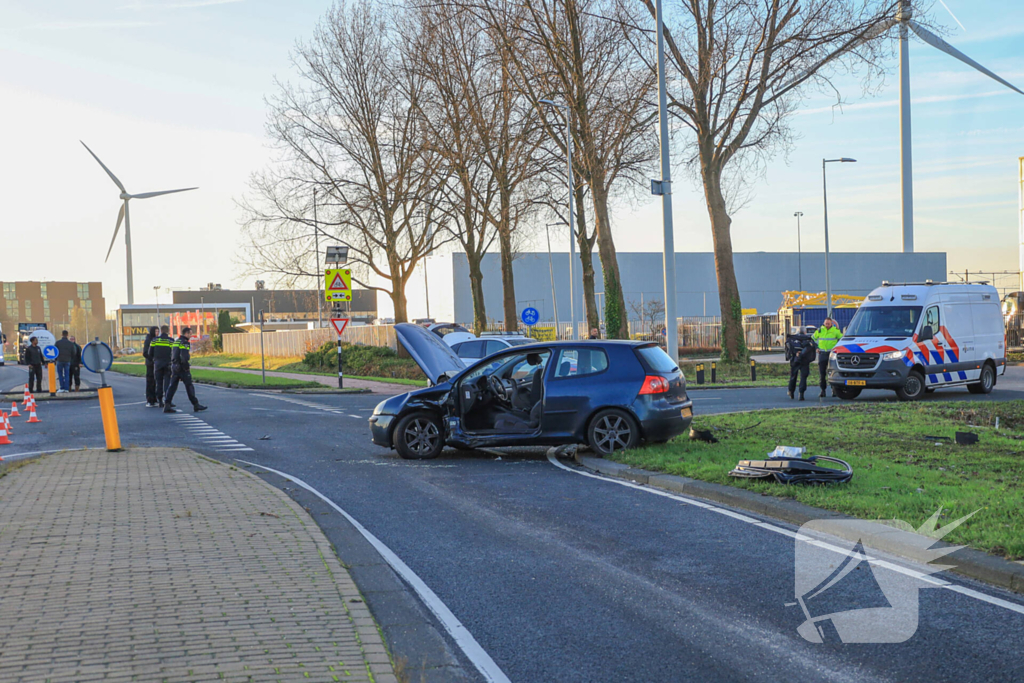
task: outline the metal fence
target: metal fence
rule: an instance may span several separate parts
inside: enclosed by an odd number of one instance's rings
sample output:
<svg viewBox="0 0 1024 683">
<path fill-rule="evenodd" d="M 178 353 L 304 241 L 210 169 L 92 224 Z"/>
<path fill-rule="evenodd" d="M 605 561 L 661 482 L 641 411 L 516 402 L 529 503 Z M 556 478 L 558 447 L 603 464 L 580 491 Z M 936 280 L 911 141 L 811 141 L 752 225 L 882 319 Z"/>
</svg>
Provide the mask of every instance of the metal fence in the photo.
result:
<svg viewBox="0 0 1024 683">
<path fill-rule="evenodd" d="M 337 341 L 337 336 L 332 328 L 319 328 L 321 329 L 267 332 L 262 335 L 264 354 L 271 357 L 300 357 L 327 342 Z M 387 346 L 397 351 L 397 344 L 393 325 L 374 325 L 366 326 L 347 327 L 342 337 L 342 341 L 357 344 L 376 346 Z M 260 354 L 260 333 L 232 333 L 223 335 L 223 352 L 235 354 Z"/>
</svg>

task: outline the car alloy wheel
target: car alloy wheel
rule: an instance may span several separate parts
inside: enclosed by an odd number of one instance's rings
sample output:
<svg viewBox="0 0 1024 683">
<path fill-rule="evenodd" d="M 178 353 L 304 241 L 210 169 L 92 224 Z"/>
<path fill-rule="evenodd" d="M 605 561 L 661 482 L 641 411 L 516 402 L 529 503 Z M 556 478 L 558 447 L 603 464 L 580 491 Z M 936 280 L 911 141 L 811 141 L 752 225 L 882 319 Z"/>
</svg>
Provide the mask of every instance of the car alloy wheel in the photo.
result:
<svg viewBox="0 0 1024 683">
<path fill-rule="evenodd" d="M 405 459 L 427 459 L 436 458 L 444 447 L 443 439 L 438 422 L 431 414 L 424 412 L 417 412 L 403 418 L 396 427 L 395 447 L 401 457 Z"/>
<path fill-rule="evenodd" d="M 626 415 L 618 411 L 608 411 L 599 414 L 594 419 L 590 428 L 590 445 L 593 449 L 602 454 L 609 454 L 635 447 L 638 440 L 637 430 L 631 419 Z"/>
</svg>

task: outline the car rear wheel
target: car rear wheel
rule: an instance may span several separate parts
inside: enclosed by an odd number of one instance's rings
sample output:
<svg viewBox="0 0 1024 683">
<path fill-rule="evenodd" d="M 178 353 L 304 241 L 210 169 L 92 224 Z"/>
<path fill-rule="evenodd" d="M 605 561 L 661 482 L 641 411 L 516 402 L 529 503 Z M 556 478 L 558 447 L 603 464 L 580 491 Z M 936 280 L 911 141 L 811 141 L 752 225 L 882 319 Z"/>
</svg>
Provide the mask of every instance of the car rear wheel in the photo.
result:
<svg viewBox="0 0 1024 683">
<path fill-rule="evenodd" d="M 615 409 L 608 409 L 600 412 L 592 418 L 588 431 L 588 444 L 598 454 L 603 457 L 619 451 L 635 448 L 639 442 L 639 429 L 632 417 L 623 411 Z"/>
<path fill-rule="evenodd" d="M 973 394 L 990 394 L 995 384 L 995 371 L 991 365 L 985 364 L 982 369 L 979 382 L 977 383 L 968 385 L 969 392 Z"/>
<path fill-rule="evenodd" d="M 442 427 L 436 417 L 429 413 L 420 411 L 413 413 L 402 418 L 395 427 L 394 438 L 394 445 L 399 455 L 404 459 L 432 459 L 438 457 L 444 446 Z"/>
<path fill-rule="evenodd" d="M 860 394 L 862 390 L 860 387 L 850 387 L 838 385 L 832 387 L 833 390 L 836 396 L 844 400 L 852 400 L 857 398 Z"/>
<path fill-rule="evenodd" d="M 921 398 L 925 392 L 925 381 L 923 376 L 920 372 L 912 371 L 908 374 L 904 386 L 896 390 L 897 397 L 901 400 L 906 401 L 912 401 Z"/>
</svg>

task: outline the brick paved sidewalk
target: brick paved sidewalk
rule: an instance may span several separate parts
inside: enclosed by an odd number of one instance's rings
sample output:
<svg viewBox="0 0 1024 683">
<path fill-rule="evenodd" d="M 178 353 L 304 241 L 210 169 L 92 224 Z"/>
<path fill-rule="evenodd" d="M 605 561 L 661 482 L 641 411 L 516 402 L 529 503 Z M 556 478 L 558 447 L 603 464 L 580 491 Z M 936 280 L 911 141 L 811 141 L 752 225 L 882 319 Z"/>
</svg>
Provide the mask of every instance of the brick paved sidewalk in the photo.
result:
<svg viewBox="0 0 1024 683">
<path fill-rule="evenodd" d="M 96 450 L 51 455 L 23 464 L 0 479 L 0 681 L 370 681 L 393 683 L 396 679 L 377 628 L 347 571 L 341 565 L 324 535 L 304 510 L 282 492 L 250 474 L 207 459 L 186 449 L 158 448 L 112 453 Z"/>
</svg>

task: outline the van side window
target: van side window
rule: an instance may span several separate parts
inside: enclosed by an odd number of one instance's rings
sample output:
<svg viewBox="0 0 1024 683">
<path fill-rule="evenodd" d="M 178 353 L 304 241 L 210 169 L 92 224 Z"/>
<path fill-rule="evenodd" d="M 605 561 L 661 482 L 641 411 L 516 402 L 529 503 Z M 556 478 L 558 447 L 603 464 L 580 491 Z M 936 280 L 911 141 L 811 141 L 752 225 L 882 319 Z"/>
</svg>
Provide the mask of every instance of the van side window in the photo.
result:
<svg viewBox="0 0 1024 683">
<path fill-rule="evenodd" d="M 931 306 L 926 310 L 921 330 L 923 333 L 925 329 L 930 328 L 933 337 L 939 334 L 940 330 L 940 319 L 939 308 L 936 306 Z"/>
</svg>

